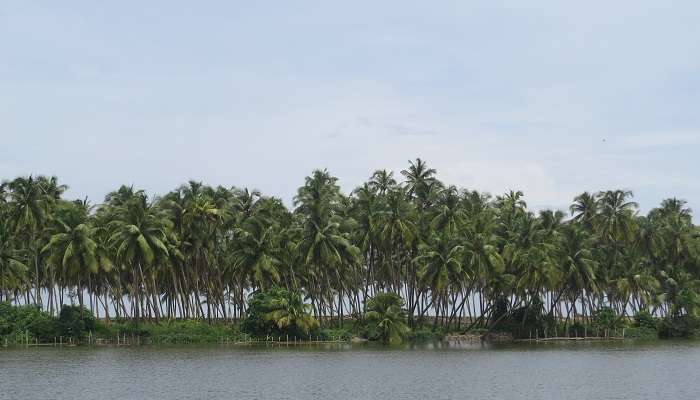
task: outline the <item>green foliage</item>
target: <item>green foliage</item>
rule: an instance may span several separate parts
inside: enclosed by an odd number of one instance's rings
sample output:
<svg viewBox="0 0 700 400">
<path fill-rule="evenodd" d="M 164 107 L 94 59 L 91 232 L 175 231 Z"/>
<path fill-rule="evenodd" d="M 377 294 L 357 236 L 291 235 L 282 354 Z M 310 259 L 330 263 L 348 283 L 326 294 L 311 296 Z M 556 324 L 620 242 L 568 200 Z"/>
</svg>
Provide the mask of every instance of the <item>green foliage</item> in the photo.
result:
<svg viewBox="0 0 700 400">
<path fill-rule="evenodd" d="M 617 329 L 621 329 L 624 325 L 622 320 L 612 308 L 608 307 L 604 307 L 594 312 L 593 317 L 593 327 L 602 332 L 611 332 Z"/>
<path fill-rule="evenodd" d="M 643 310 L 634 315 L 634 327 L 640 328 L 644 328 L 652 330 L 657 330 L 659 323 L 658 319 L 653 316 L 652 314 L 645 310 Z"/>
<path fill-rule="evenodd" d="M 440 329 L 433 329 L 432 327 L 422 326 L 424 327 L 417 328 L 413 330 L 408 334 L 408 338 L 412 341 L 417 343 L 421 343 L 430 342 L 442 339 L 444 336 L 444 332 Z"/>
<path fill-rule="evenodd" d="M 55 318 L 44 312 L 41 312 L 34 315 L 34 318 L 26 325 L 26 329 L 28 330 L 32 337 L 36 339 L 40 342 L 50 342 L 56 339 L 63 332 L 60 328 L 60 323 Z"/>
<path fill-rule="evenodd" d="M 633 327 L 635 326 L 626 328 L 625 333 L 625 338 L 632 339 L 654 339 L 659 337 L 659 333 L 657 329 L 646 327 Z"/>
<path fill-rule="evenodd" d="M 348 195 L 342 193 L 338 180 L 327 170 L 314 170 L 299 188 L 291 210 L 281 200 L 241 188 L 212 187 L 193 180 L 161 196 L 153 196 L 132 187 L 120 186 L 94 208 L 87 202 L 61 199 L 66 187 L 51 176 L 20 177 L 0 184 L 0 301 L 14 300 L 19 294 L 56 313 L 55 306 L 45 299 L 46 291 L 75 294 L 78 305 L 98 294 L 100 306 L 140 322 L 148 326 L 115 324 L 118 328 L 146 337 L 159 337 L 166 341 L 209 340 L 215 333 L 196 324 L 149 323 L 177 318 L 214 321 L 245 316 L 244 329 L 258 336 L 303 336 L 317 332 L 318 323 L 300 292 L 316 307 L 317 318 L 331 323 L 330 314 L 357 317 L 364 336 L 393 343 L 407 336 L 406 316 L 413 322 L 431 315 L 434 331 L 454 329 L 457 318 L 467 314 L 477 319 L 472 329 L 509 331 L 518 338 L 534 333 L 581 335 L 581 328 L 591 334 L 619 330 L 626 321 L 612 312 L 625 308 L 658 310 L 662 322 L 640 312 L 632 328 L 645 335 L 661 322 L 665 336 L 688 335 L 693 317 L 700 313 L 700 236 L 685 201 L 669 198 L 645 215 L 639 214 L 631 192 L 622 189 L 580 194 L 573 201 L 570 220 L 563 212 L 547 210 L 536 213 L 528 209 L 523 192 L 513 190 L 496 197 L 443 183 L 423 159 L 415 159 L 398 175 L 381 169 Z M 0 315 L 0 333 L 48 338 L 51 334 L 81 337 L 86 331 L 114 329 L 96 323 L 81 309 L 64 310 L 56 321 L 35 307 L 19 308 Z M 378 297 L 363 305 L 367 293 L 400 292 L 404 299 Z M 582 307 L 573 324 L 561 314 L 573 303 Z M 413 337 L 429 336 L 423 329 Z"/>
<path fill-rule="evenodd" d="M 20 342 L 26 340 L 26 333 L 30 335 L 31 340 L 37 339 L 46 342 L 51 341 L 56 337 L 60 335 L 57 320 L 49 314 L 43 311 L 37 306 L 28 305 L 26 306 L 13 307 L 8 303 L 0 303 L 0 335 L 11 337 Z"/>
<path fill-rule="evenodd" d="M 90 310 L 84 308 L 82 309 L 78 306 L 74 306 L 64 305 L 59 313 L 58 324 L 60 336 L 78 338 L 84 336 L 87 332 L 91 332 L 95 330 L 95 319 Z"/>
<path fill-rule="evenodd" d="M 327 328 L 325 329 L 319 329 L 314 335 L 322 340 L 346 340 L 344 341 L 350 340 L 353 336 L 352 330 L 345 328 Z"/>
<path fill-rule="evenodd" d="M 659 324 L 659 337 L 666 339 L 679 338 L 688 338 L 695 337 L 699 334 L 700 326 L 700 318 L 687 315 L 686 316 L 668 317 L 661 320 Z"/>
<path fill-rule="evenodd" d="M 404 300 L 396 294 L 392 293 L 378 293 L 367 301 L 365 317 L 366 321 L 366 334 L 369 339 L 382 341 L 386 343 L 399 343 L 410 333 L 410 329 L 407 324 L 407 318 L 404 309 Z"/>
<path fill-rule="evenodd" d="M 589 328 L 581 322 L 577 321 L 568 326 L 568 331 L 567 332 L 569 337 L 584 337 L 588 332 L 593 333 L 591 329 L 587 329 Z"/>
<path fill-rule="evenodd" d="M 229 324 L 209 324 L 205 322 L 192 320 L 180 321 L 163 321 L 159 323 L 143 322 L 136 324 L 132 321 L 115 321 L 109 324 L 98 322 L 96 328 L 97 335 L 104 338 L 114 340 L 117 335 L 126 336 L 128 340 L 133 337 L 139 337 L 142 343 L 167 344 L 192 344 L 215 343 L 227 338 L 231 341 L 241 340 L 241 334 L 237 327 Z"/>
<path fill-rule="evenodd" d="M 27 340 L 23 336 L 29 333 L 30 337 L 41 342 L 52 342 L 60 336 L 67 337 L 81 338 L 95 329 L 95 318 L 89 310 L 83 309 L 82 315 L 79 307 L 65 305 L 57 318 L 42 310 L 37 306 L 23 306 L 15 307 L 5 303 L 0 303 L 0 334 L 21 339 L 17 341 Z"/>
<path fill-rule="evenodd" d="M 242 332 L 258 337 L 286 337 L 286 336 L 303 338 L 319 327 L 319 323 L 310 313 L 310 305 L 303 303 L 301 295 L 279 287 L 275 287 L 270 290 L 253 294 L 249 300 L 249 306 L 247 315 L 241 325 Z"/>
<path fill-rule="evenodd" d="M 534 297 L 529 304 L 509 311 L 507 299 L 502 299 L 495 304 L 497 305 L 492 318 L 495 322 L 494 330 L 500 332 L 508 332 L 516 338 L 527 338 L 531 335 L 537 335 L 544 336 L 546 329 L 553 335 L 552 322 L 551 317 L 543 312 L 543 303 L 538 297 Z"/>
</svg>

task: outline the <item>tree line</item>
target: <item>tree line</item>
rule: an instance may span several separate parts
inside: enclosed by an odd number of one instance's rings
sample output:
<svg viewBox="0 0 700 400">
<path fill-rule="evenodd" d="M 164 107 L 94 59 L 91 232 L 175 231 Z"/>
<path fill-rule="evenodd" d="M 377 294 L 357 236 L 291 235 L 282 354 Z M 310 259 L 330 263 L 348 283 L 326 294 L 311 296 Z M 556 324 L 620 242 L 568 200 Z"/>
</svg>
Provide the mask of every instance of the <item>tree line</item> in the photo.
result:
<svg viewBox="0 0 700 400">
<path fill-rule="evenodd" d="M 622 316 L 644 311 L 660 316 L 695 315 L 700 301 L 700 237 L 685 201 L 671 197 L 643 216 L 629 191 L 613 190 L 577 195 L 568 211 L 544 210 L 537 213 L 529 211 L 520 190 L 497 196 L 444 184 L 424 161 L 416 158 L 398 175 L 386 170 L 375 171 L 367 181 L 347 195 L 341 192 L 336 178 L 325 170 L 315 170 L 298 190 L 290 210 L 280 199 L 246 189 L 208 186 L 193 180 L 164 195 L 151 197 L 144 191 L 125 185 L 106 195 L 102 203 L 94 205 L 85 200 L 64 200 L 65 187 L 55 177 L 33 176 L 16 178 L 0 184 L 0 301 L 39 305 L 54 315 L 67 300 L 88 308 L 103 318 L 235 320 L 245 317 L 251 294 L 281 288 L 301 296 L 321 322 L 365 315 L 367 300 L 383 292 L 398 296 L 411 325 L 428 317 L 447 328 L 467 319 L 477 326 L 489 326 L 508 311 L 535 306 L 544 314 L 567 320 L 590 318 L 597 310 L 610 307 Z"/>
</svg>

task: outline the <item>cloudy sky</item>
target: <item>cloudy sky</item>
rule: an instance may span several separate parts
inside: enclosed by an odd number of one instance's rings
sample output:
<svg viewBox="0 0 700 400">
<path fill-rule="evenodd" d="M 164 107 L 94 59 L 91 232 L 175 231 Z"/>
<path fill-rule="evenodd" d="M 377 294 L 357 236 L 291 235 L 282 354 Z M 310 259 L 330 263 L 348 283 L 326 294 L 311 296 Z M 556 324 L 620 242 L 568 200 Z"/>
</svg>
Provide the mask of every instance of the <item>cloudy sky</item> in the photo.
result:
<svg viewBox="0 0 700 400">
<path fill-rule="evenodd" d="M 512 188 L 523 190 L 530 206 L 564 208 L 581 191 L 614 188 L 632 189 L 645 211 L 671 196 L 687 199 L 692 207 L 700 210 L 700 22 L 700 3 L 693 1 L 595 1 L 579 2 L 541 1 L 484 2 L 333 1 L 120 1 L 116 2 L 4 0 L 0 2 L 0 179 L 33 173 L 56 175 L 70 187 L 68 197 L 89 197 L 94 203 L 124 182 L 160 194 L 191 178 L 215 184 L 255 187 L 290 202 L 296 189 L 314 168 L 329 168 L 348 192 L 379 168 L 402 169 L 412 157 L 426 158 L 445 182 L 498 194 Z"/>
</svg>

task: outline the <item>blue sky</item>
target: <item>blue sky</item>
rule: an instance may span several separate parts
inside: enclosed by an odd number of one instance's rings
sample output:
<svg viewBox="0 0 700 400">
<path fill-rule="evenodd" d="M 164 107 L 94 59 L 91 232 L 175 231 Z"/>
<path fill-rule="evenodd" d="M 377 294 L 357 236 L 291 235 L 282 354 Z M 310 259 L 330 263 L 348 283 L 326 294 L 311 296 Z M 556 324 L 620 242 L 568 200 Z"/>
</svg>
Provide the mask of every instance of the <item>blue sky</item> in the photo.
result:
<svg viewBox="0 0 700 400">
<path fill-rule="evenodd" d="M 329 168 L 347 192 L 365 180 L 375 168 L 403 169 L 411 158 L 426 158 L 445 182 L 498 194 L 512 188 L 524 190 L 530 207 L 566 208 L 575 195 L 585 190 L 624 188 L 633 190 L 644 212 L 671 195 L 688 200 L 692 208 L 700 208 L 700 187 L 696 178 L 700 165 L 700 2 L 688 1 L 590 1 L 579 4 L 555 1 L 469 2 L 354 1 L 216 2 L 166 1 L 72 2 L 5 0 L 0 5 L 0 176 L 5 179 L 30 173 L 56 175 L 70 187 L 68 197 L 89 197 L 94 203 L 124 182 L 161 194 L 192 178 L 215 184 L 254 187 L 288 201 L 313 168 Z"/>
</svg>

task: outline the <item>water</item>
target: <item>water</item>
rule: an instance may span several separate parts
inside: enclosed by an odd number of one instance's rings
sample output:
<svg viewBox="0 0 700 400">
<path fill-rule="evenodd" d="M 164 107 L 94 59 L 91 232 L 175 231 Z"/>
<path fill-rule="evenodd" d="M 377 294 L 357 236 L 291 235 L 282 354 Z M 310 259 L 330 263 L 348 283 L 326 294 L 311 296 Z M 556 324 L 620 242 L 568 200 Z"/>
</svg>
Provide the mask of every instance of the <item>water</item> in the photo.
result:
<svg viewBox="0 0 700 400">
<path fill-rule="evenodd" d="M 20 348 L 0 349 L 0 399 L 291 399 L 557 399 L 697 399 L 700 394 L 700 342 L 617 343 L 559 343 L 493 346 L 483 345 L 440 345 L 394 348 L 363 345 L 341 345 L 324 347 L 250 348 L 216 346 L 202 347 L 168 347 L 146 346 L 135 348 Z"/>
</svg>

